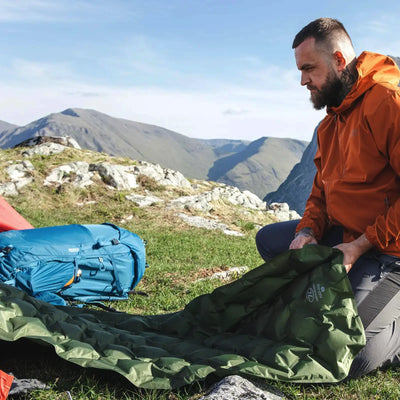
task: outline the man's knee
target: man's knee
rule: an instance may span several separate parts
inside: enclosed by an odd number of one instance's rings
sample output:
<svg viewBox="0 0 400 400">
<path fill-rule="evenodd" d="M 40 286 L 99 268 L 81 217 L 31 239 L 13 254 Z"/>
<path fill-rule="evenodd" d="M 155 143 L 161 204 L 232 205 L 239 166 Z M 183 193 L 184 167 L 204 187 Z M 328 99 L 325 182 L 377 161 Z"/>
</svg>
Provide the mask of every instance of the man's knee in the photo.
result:
<svg viewBox="0 0 400 400">
<path fill-rule="evenodd" d="M 375 359 L 368 351 L 364 351 L 364 348 L 356 357 L 353 361 L 347 378 L 353 379 L 358 378 L 365 375 L 379 367 L 379 364 L 374 363 Z"/>
<path fill-rule="evenodd" d="M 271 251 L 270 246 L 269 240 L 271 232 L 271 227 L 272 226 L 268 225 L 260 229 L 257 233 L 255 238 L 256 244 L 257 249 L 259 253 L 264 260 L 268 260 L 274 256 Z"/>
<path fill-rule="evenodd" d="M 293 220 L 291 221 L 281 222 L 268 225 L 265 226 L 258 231 L 256 235 L 256 246 L 261 256 L 264 260 L 268 260 L 285 251 L 288 250 L 290 244 L 293 239 L 296 228 L 299 220 Z"/>
<path fill-rule="evenodd" d="M 353 362 L 349 371 L 348 378 L 357 378 L 365 375 L 379 368 L 397 365 L 399 364 L 399 342 L 398 337 L 393 337 L 393 331 L 395 331 L 394 324 L 393 324 L 380 333 L 368 340 L 366 346 L 358 353 Z"/>
</svg>

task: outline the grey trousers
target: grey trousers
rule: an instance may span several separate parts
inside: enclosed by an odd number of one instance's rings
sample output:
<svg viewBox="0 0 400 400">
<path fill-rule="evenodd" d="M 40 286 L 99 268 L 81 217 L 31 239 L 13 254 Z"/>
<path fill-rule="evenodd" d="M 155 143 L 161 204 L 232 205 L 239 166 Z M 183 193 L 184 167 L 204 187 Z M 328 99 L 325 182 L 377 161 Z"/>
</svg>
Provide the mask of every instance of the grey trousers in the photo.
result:
<svg viewBox="0 0 400 400">
<path fill-rule="evenodd" d="M 359 377 L 381 367 L 393 366 L 400 363 L 400 258 L 379 253 L 375 251 L 371 251 L 360 257 L 349 272 L 348 276 L 353 290 L 359 313 L 364 326 L 367 341 L 366 345 L 354 360 L 349 373 L 349 378 Z M 256 234 L 256 246 L 263 259 L 267 260 L 287 250 L 294 237 L 296 227 L 299 221 L 295 220 L 265 226 Z M 342 227 L 334 227 L 325 234 L 319 244 L 333 246 L 342 242 Z"/>
</svg>

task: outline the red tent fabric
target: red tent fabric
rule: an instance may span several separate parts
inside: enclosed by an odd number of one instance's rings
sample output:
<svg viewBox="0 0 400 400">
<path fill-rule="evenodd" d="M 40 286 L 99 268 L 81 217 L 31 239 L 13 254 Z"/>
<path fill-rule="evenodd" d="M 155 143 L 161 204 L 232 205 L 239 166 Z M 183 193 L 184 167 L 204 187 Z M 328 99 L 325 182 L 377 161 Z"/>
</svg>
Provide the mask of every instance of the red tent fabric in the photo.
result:
<svg viewBox="0 0 400 400">
<path fill-rule="evenodd" d="M 13 376 L 9 375 L 4 372 L 0 370 L 0 400 L 6 400 L 8 396 L 11 386 L 12 382 L 14 378 Z"/>
<path fill-rule="evenodd" d="M 5 199 L 0 196 L 0 232 L 9 230 L 30 229 L 35 228 L 24 218 L 12 207 L 7 203 Z M 14 377 L 0 370 L 0 400 L 6 400 L 8 396 L 11 386 Z"/>
<path fill-rule="evenodd" d="M 0 232 L 11 230 L 31 229 L 34 228 L 30 223 L 17 212 L 14 208 L 9 205 L 5 199 L 0 196 Z"/>
</svg>

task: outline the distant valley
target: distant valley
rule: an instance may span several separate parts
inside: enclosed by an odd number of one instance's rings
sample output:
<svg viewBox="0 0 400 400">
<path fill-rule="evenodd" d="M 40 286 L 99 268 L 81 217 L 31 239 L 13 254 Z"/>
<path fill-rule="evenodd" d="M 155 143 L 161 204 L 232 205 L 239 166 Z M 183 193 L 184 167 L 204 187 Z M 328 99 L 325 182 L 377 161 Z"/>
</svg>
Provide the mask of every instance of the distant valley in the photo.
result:
<svg viewBox="0 0 400 400">
<path fill-rule="evenodd" d="M 253 141 L 221 139 L 194 139 L 161 127 L 112 117 L 94 110 L 71 108 L 58 113 L 51 114 L 20 128 L 0 120 L 0 148 L 10 148 L 30 138 L 38 136 L 69 136 L 75 139 L 81 147 L 115 156 L 121 156 L 157 163 L 164 167 L 179 171 L 189 178 L 206 179 L 225 183 L 237 187 L 241 190 L 248 190 L 263 198 L 268 193 L 276 190 L 288 175 L 294 165 L 299 162 L 308 142 L 291 139 L 264 137 Z"/>
</svg>

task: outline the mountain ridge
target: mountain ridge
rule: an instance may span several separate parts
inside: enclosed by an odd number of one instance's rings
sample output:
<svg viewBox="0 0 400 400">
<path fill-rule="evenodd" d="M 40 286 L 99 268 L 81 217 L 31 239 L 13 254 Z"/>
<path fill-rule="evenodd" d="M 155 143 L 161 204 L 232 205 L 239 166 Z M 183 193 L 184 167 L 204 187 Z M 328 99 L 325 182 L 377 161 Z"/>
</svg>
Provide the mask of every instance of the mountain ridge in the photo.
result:
<svg viewBox="0 0 400 400">
<path fill-rule="evenodd" d="M 95 110 L 76 108 L 69 108 L 57 113 L 53 113 L 21 127 L 6 130 L 0 133 L 0 147 L 9 148 L 35 136 L 71 136 L 81 147 L 115 156 L 121 156 L 156 163 L 168 168 L 180 171 L 189 177 L 199 179 L 213 179 L 209 174 L 214 165 L 224 170 L 224 177 L 215 176 L 215 180 L 231 184 L 243 190 L 247 189 L 262 197 L 268 192 L 275 190 L 288 174 L 292 166 L 300 160 L 301 154 L 306 146 L 305 142 L 299 142 L 293 148 L 292 139 L 262 138 L 253 141 L 222 139 L 195 139 L 158 126 L 113 117 Z M 261 146 L 261 150 L 257 149 L 257 141 L 275 143 L 274 150 Z M 232 161 L 241 158 L 243 163 Z M 228 165 L 223 167 L 224 162 Z"/>
<path fill-rule="evenodd" d="M 0 120 L 0 132 L 2 132 L 8 130 L 17 128 L 18 126 L 14 124 L 12 124 L 8 122 Z"/>
</svg>

